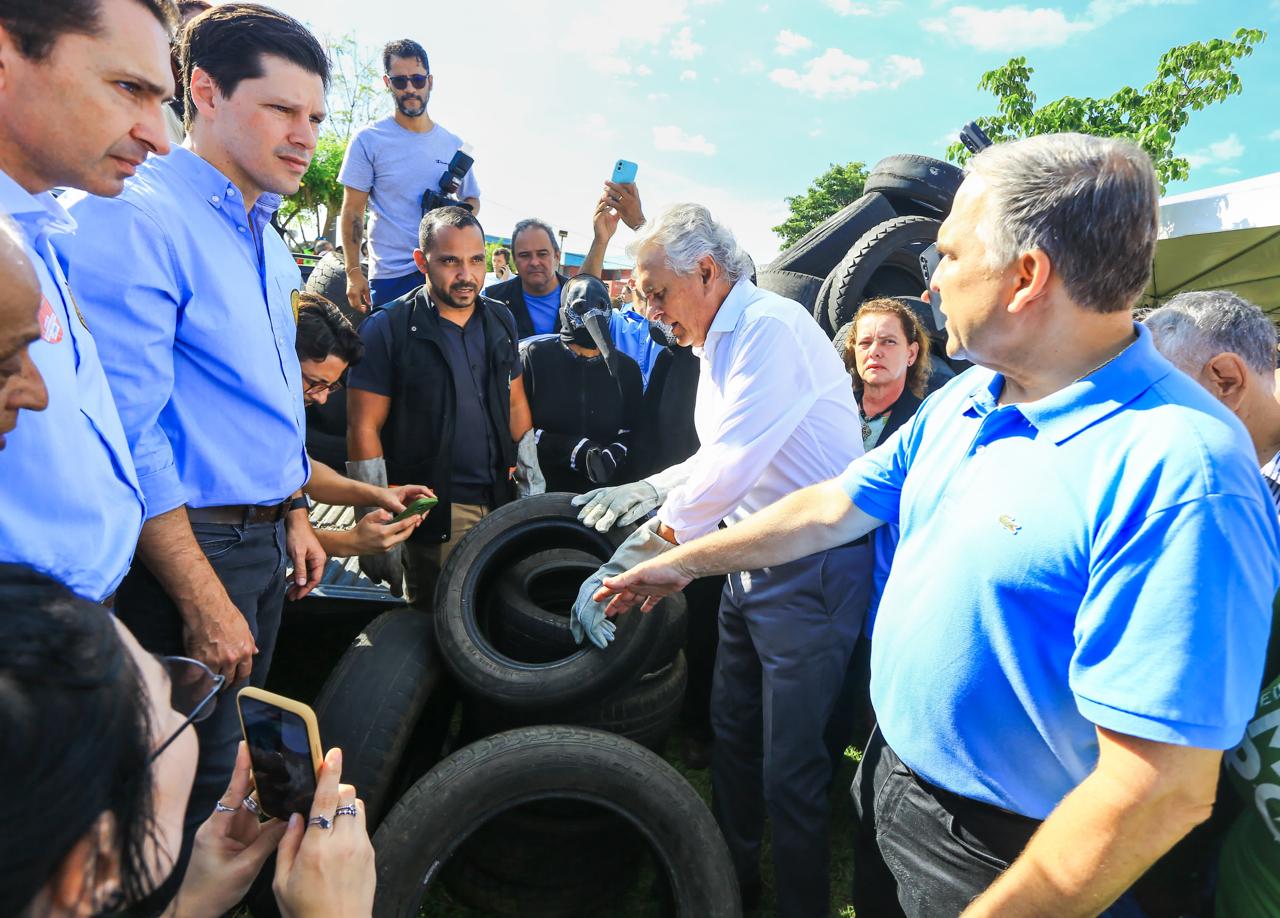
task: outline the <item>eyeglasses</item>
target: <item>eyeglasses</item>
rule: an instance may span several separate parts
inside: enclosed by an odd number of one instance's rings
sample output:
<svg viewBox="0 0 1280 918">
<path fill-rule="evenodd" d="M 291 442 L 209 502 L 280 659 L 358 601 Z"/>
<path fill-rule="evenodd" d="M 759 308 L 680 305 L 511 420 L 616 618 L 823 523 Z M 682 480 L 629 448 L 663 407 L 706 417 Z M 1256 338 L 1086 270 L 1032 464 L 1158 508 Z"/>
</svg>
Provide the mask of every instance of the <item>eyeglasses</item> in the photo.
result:
<svg viewBox="0 0 1280 918">
<path fill-rule="evenodd" d="M 186 657 L 157 655 L 156 659 L 162 664 L 169 676 L 170 682 L 170 705 L 173 710 L 185 716 L 185 720 L 173 734 L 147 758 L 148 765 L 168 748 L 188 726 L 203 721 L 212 714 L 216 706 L 216 697 L 225 681 L 225 676 L 214 672 L 202 662 Z"/>
<path fill-rule="evenodd" d="M 411 82 L 415 89 L 421 89 L 425 87 L 430 75 L 422 74 L 414 74 L 409 76 L 389 76 L 388 80 L 392 87 L 397 90 L 405 90 Z"/>
<path fill-rule="evenodd" d="M 309 376 L 303 372 L 304 392 L 307 394 L 318 394 L 322 392 L 327 392 L 331 393 L 343 389 L 344 382 L 340 379 L 330 383 Z"/>
</svg>

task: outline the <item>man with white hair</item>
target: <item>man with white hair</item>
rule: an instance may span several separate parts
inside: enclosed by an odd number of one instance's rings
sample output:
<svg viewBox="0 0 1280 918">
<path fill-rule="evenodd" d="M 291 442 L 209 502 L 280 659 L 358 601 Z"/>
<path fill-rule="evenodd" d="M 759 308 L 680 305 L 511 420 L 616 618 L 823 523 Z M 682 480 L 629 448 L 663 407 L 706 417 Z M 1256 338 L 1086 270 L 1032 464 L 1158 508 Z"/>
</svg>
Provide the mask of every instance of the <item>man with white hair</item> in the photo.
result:
<svg viewBox="0 0 1280 918">
<path fill-rule="evenodd" d="M 611 612 L 654 601 L 694 578 L 743 567 L 768 568 L 856 538 L 887 521 L 900 524 L 901 537 L 874 625 L 871 687 L 879 726 L 862 759 L 853 794 L 860 814 L 854 897 L 859 915 L 1094 915 L 1110 908 L 1151 864 L 1211 811 L 1223 751 L 1239 742 L 1256 704 L 1273 597 L 1280 582 L 1280 524 L 1258 474 L 1248 434 L 1229 412 L 1158 353 L 1130 310 L 1148 280 L 1157 230 L 1157 182 L 1148 156 L 1129 142 L 1062 133 L 997 145 L 976 156 L 937 239 L 943 258 L 932 282 L 946 313 L 949 352 L 978 364 L 926 401 L 909 423 L 837 478 L 789 496 L 754 517 L 608 580 L 598 597 L 616 593 Z"/>
<path fill-rule="evenodd" d="M 579 640 L 584 633 L 603 648 L 612 637 L 613 625 L 593 596 L 603 579 L 641 560 L 740 520 L 791 493 L 833 475 L 862 453 L 857 411 L 840 360 L 803 306 L 753 286 L 749 256 L 703 206 L 678 205 L 645 227 L 632 245 L 638 293 L 648 301 L 650 319 L 668 325 L 680 346 L 692 345 L 702 364 L 694 420 L 702 447 L 689 459 L 637 483 L 582 494 L 574 503 L 585 505 L 579 519 L 601 530 L 634 522 L 656 508 L 658 514 L 635 532 L 580 592 L 571 621 Z M 759 897 L 759 859 L 766 809 L 770 820 L 778 914 L 801 916 L 827 915 L 829 911 L 827 801 L 832 765 L 823 736 L 866 611 L 871 561 L 865 538 L 852 537 L 785 566 L 733 566 L 719 606 L 719 643 L 711 695 L 713 803 L 749 909 Z"/>
</svg>

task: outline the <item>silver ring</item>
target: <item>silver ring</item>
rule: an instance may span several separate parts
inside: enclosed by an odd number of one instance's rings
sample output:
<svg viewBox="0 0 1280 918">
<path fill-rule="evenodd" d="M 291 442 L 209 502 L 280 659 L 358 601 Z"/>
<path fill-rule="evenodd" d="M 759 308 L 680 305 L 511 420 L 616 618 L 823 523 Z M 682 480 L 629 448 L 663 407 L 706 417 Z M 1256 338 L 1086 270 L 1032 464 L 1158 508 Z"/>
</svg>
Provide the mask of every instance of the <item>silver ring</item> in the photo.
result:
<svg viewBox="0 0 1280 918">
<path fill-rule="evenodd" d="M 239 808 L 226 806 L 219 801 L 215 802 L 214 813 L 237 813 Z"/>
<path fill-rule="evenodd" d="M 257 814 L 260 809 L 258 804 L 251 796 L 247 796 L 243 799 L 242 804 L 243 808 L 252 813 Z"/>
<path fill-rule="evenodd" d="M 323 829 L 327 830 L 332 828 L 332 821 L 328 818 L 322 815 L 318 815 L 310 818 L 308 821 L 309 826 L 313 825 Z"/>
<path fill-rule="evenodd" d="M 355 804 L 341 805 L 335 810 L 335 819 L 339 816 L 346 815 L 354 817 L 358 815 L 358 809 Z"/>
</svg>

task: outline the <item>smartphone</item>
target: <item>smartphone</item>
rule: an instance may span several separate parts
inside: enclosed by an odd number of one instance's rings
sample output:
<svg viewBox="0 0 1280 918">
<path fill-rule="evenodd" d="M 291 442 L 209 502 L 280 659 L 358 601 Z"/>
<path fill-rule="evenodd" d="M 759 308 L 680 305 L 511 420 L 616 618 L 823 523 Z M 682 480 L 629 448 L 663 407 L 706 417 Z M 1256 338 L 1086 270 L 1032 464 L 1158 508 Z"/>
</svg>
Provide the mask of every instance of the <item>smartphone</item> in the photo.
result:
<svg viewBox="0 0 1280 918">
<path fill-rule="evenodd" d="M 260 808 L 267 816 L 287 819 L 293 812 L 309 815 L 316 788 L 318 771 L 323 759 L 315 713 L 306 704 L 254 687 L 244 687 L 236 697 L 244 737 L 250 752 L 253 776 Z"/>
<path fill-rule="evenodd" d="M 611 180 L 615 183 L 622 184 L 635 183 L 638 167 L 636 163 L 625 160 L 618 160 L 615 165 Z"/>
<path fill-rule="evenodd" d="M 399 522 L 415 515 L 424 515 L 438 503 L 438 498 L 432 497 L 423 497 L 414 501 L 398 514 L 391 519 L 388 524 Z"/>
<path fill-rule="evenodd" d="M 936 290 L 932 288 L 932 277 L 936 270 L 941 258 L 937 248 L 936 243 L 932 243 L 923 251 L 919 257 L 925 284 L 925 289 L 929 290 L 929 302 L 935 325 L 935 329 L 940 333 L 945 329 L 945 316 L 942 310 L 942 301 L 941 294 Z"/>
</svg>

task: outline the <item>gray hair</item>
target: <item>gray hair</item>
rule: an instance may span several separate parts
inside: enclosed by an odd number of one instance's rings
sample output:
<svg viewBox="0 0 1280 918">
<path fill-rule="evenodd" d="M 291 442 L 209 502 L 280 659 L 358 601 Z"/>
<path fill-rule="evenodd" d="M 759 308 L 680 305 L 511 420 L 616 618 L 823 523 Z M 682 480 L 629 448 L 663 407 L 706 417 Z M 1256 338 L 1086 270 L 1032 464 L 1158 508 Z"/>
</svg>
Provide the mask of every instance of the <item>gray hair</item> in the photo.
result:
<svg viewBox="0 0 1280 918">
<path fill-rule="evenodd" d="M 1143 320 L 1150 331 L 1158 350 L 1183 371 L 1195 377 L 1212 357 L 1225 352 L 1236 353 L 1254 372 L 1264 376 L 1273 387 L 1276 364 L 1277 333 L 1275 327 L 1258 306 L 1229 291 L 1215 290 L 1179 293 L 1164 305 L 1151 311 Z"/>
<path fill-rule="evenodd" d="M 677 274 L 686 275 L 694 272 L 701 258 L 708 255 L 718 264 L 731 285 L 742 277 L 749 277 L 753 271 L 753 263 L 727 227 L 715 221 L 708 209 L 700 205 L 687 203 L 674 205 L 654 221 L 644 224 L 639 234 L 627 248 L 627 254 L 634 258 L 647 248 L 653 247 L 663 249 L 667 266 Z"/>
<path fill-rule="evenodd" d="M 544 221 L 536 218 L 528 218 L 518 221 L 511 233 L 511 248 L 515 248 L 518 235 L 530 229 L 541 229 L 546 233 L 554 251 L 559 254 L 560 250 L 556 235 L 551 226 Z"/>
<path fill-rule="evenodd" d="M 1048 255 L 1069 296 L 1080 306 L 1104 313 L 1128 309 L 1145 288 L 1150 275 L 1158 228 L 1158 182 L 1148 154 L 1129 141 L 1071 133 L 1036 136 L 987 148 L 972 159 L 967 170 L 987 183 L 988 203 L 977 230 L 986 248 L 990 266 L 1001 269 L 1028 251 L 1039 249 Z"/>
</svg>

